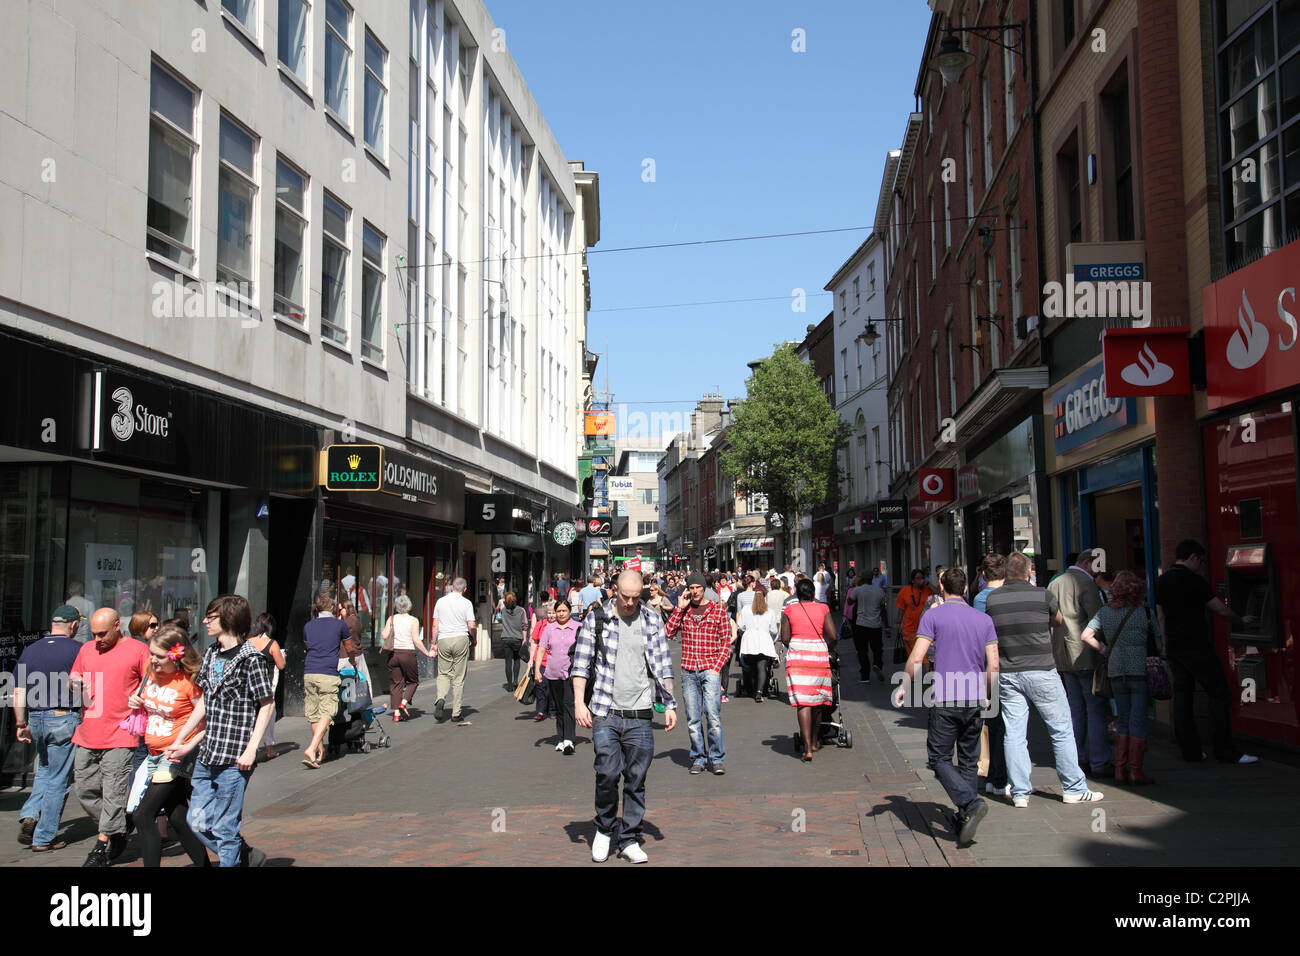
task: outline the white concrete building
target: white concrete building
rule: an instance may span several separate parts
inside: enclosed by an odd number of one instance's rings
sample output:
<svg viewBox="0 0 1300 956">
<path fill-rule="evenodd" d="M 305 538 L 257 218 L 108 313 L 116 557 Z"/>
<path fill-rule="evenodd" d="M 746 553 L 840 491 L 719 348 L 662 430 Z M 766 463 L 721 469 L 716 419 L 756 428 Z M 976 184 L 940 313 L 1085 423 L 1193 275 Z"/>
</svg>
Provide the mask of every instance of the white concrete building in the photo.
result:
<svg viewBox="0 0 1300 956">
<path fill-rule="evenodd" d="M 314 591 L 326 582 L 357 604 L 368 643 L 400 592 L 424 615 L 455 573 L 484 583 L 504 550 L 527 552 L 519 577 L 541 578 L 554 550 L 541 525 L 576 506 L 581 374 L 589 294 L 584 250 L 599 239 L 598 178 L 565 158 L 480 0 L 414 0 L 408 4 L 310 0 L 15 0 L 0 32 L 0 342 L 16 365 L 2 393 L 16 415 L 0 429 L 0 481 L 24 503 L 10 517 L 0 570 L 4 626 L 30 631 L 75 581 L 96 601 L 192 613 L 221 590 L 237 590 L 291 629 L 305 621 Z M 513 494 L 507 524 L 466 513 L 467 494 Z M 373 458 L 324 460 L 323 447 L 338 443 L 378 446 Z M 14 564 L 31 539 L 57 543 Z"/>
<path fill-rule="evenodd" d="M 853 563 L 859 570 L 886 558 L 886 533 L 863 513 L 888 493 L 889 437 L 887 410 L 888 371 L 885 352 L 885 296 L 887 268 L 883 238 L 894 175 L 901 152 L 894 150 L 887 155 L 876 213 L 876 229 L 833 274 L 825 289 L 833 294 L 833 327 L 836 376 L 835 387 L 838 414 L 852 428 L 848 448 L 840 454 L 841 506 L 834 519 L 834 533 L 842 574 Z"/>
</svg>

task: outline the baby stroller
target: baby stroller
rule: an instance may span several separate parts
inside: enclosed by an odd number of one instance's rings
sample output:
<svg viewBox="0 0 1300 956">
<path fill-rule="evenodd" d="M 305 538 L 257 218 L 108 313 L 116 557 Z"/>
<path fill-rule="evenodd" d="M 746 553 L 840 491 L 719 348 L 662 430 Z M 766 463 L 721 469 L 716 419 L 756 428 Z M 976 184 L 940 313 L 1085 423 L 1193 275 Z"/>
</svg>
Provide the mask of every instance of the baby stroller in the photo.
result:
<svg viewBox="0 0 1300 956">
<path fill-rule="evenodd" d="M 820 742 L 824 745 L 832 743 L 841 748 L 851 748 L 853 744 L 852 733 L 847 727 L 840 712 L 840 662 L 837 654 L 830 658 L 831 680 L 833 703 L 823 716 L 820 726 Z M 794 742 L 797 753 L 804 753 L 802 733 L 796 728 Z"/>
<path fill-rule="evenodd" d="M 339 709 L 329 733 L 328 753 L 332 756 L 340 756 L 345 748 L 352 752 L 368 753 L 373 747 L 380 748 L 390 746 L 390 740 L 377 717 L 387 709 L 383 705 L 373 706 L 369 683 L 354 668 L 346 667 L 340 670 Z"/>
</svg>

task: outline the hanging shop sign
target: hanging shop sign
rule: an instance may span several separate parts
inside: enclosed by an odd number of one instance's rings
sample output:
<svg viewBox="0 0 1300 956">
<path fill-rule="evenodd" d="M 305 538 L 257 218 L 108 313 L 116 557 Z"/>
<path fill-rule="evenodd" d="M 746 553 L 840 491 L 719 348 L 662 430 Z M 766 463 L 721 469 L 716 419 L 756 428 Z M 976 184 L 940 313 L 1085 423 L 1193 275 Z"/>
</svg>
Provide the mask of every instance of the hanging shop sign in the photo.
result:
<svg viewBox="0 0 1300 956">
<path fill-rule="evenodd" d="M 608 411 L 586 411 L 584 418 L 584 435 L 589 436 L 611 436 L 615 434 L 615 413 Z"/>
<path fill-rule="evenodd" d="M 885 499 L 877 502 L 876 508 L 878 517 L 881 521 L 902 520 L 907 520 L 907 499 Z"/>
<path fill-rule="evenodd" d="M 608 501 L 632 501 L 635 493 L 635 479 L 630 476 L 611 476 L 607 479 L 606 492 Z"/>
<path fill-rule="evenodd" d="M 1292 242 L 1251 264 L 1235 271 L 1203 290 L 1207 399 L 1211 409 L 1300 385 L 1300 364 L 1292 350 L 1298 342 L 1300 305 L 1297 295 L 1300 284 L 1300 242 Z"/>
<path fill-rule="evenodd" d="M 563 546 L 569 546 L 576 540 L 578 533 L 574 523 L 566 521 L 557 523 L 552 532 L 552 535 L 555 542 Z"/>
<path fill-rule="evenodd" d="M 511 493 L 498 492 L 489 494 L 471 493 L 464 494 L 466 530 L 482 533 L 544 534 L 545 530 L 545 511 L 536 507 L 529 501 Z"/>
<path fill-rule="evenodd" d="M 954 470 L 939 468 L 924 468 L 919 470 L 919 497 L 921 501 L 932 502 L 945 502 L 953 500 L 955 491 Z"/>
<path fill-rule="evenodd" d="M 1101 365 L 1094 365 L 1053 390 L 1053 424 L 1054 446 L 1056 454 L 1065 453 L 1136 422 L 1136 400 L 1130 397 L 1122 398 L 1113 397 L 1109 392 L 1105 367 Z M 1152 330 L 1125 330 L 1147 332 Z"/>
<path fill-rule="evenodd" d="M 382 488 L 383 460 L 383 450 L 381 446 L 372 444 L 337 444 L 328 446 L 325 451 L 325 463 L 322 483 L 328 491 L 378 491 Z"/>
<path fill-rule="evenodd" d="M 1189 332 L 1187 327 L 1107 329 L 1102 332 L 1106 394 L 1114 398 L 1151 395 L 1185 395 L 1191 392 L 1187 337 Z"/>
</svg>

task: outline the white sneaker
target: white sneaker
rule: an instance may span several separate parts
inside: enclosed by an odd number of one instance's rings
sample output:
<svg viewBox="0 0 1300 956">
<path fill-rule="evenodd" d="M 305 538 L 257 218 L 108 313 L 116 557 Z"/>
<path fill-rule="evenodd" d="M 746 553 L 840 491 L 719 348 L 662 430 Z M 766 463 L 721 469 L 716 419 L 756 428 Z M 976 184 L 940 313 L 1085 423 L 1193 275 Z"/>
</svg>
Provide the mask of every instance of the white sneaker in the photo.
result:
<svg viewBox="0 0 1300 956">
<path fill-rule="evenodd" d="M 1013 796 L 1013 807 L 1018 808 L 1027 808 L 1029 804 L 1029 795 Z"/>
<path fill-rule="evenodd" d="M 628 845 L 619 851 L 619 855 L 630 862 L 636 864 L 648 862 L 648 857 L 639 844 L 633 843 Z"/>
<path fill-rule="evenodd" d="M 1241 765 L 1246 765 L 1259 762 L 1259 758 L 1257 756 L 1246 754 L 1242 754 L 1238 760 L 1237 763 Z"/>
<path fill-rule="evenodd" d="M 1086 789 L 1082 792 L 1073 794 L 1064 794 L 1063 798 L 1063 802 L 1067 804 L 1074 804 L 1100 801 L 1104 798 L 1104 794 L 1099 791 L 1093 791 Z"/>
<path fill-rule="evenodd" d="M 567 740 L 563 742 L 562 751 L 565 755 L 573 755 L 575 752 L 575 744 L 571 741 Z"/>
<path fill-rule="evenodd" d="M 994 795 L 1011 796 L 1011 788 L 1010 784 L 1005 785 L 1004 787 L 999 789 L 990 783 L 986 783 L 985 789 L 987 794 Z"/>
<path fill-rule="evenodd" d="M 558 752 L 563 752 L 566 742 L 562 741 L 556 744 L 555 750 Z"/>
<path fill-rule="evenodd" d="M 610 847 L 611 839 L 609 835 L 598 831 L 596 834 L 592 844 L 592 858 L 593 862 L 601 863 L 606 861 L 608 857 Z"/>
</svg>

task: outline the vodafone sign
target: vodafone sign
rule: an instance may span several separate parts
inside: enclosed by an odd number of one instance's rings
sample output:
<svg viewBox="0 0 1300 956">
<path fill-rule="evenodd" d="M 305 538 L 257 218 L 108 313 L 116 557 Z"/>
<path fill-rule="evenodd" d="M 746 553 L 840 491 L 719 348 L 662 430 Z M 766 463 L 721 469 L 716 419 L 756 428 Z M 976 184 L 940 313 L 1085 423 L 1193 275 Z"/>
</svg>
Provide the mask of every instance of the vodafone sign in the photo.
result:
<svg viewBox="0 0 1300 956">
<path fill-rule="evenodd" d="M 954 500 L 954 469 L 926 469 L 919 470 L 919 497 L 921 501 L 938 502 L 946 502 Z"/>
<path fill-rule="evenodd" d="M 1291 353 L 1297 342 L 1300 310 L 1300 242 L 1293 242 L 1203 289 L 1208 406 L 1214 409 L 1300 384 L 1300 353 Z"/>
</svg>

